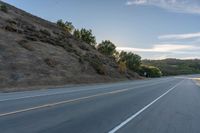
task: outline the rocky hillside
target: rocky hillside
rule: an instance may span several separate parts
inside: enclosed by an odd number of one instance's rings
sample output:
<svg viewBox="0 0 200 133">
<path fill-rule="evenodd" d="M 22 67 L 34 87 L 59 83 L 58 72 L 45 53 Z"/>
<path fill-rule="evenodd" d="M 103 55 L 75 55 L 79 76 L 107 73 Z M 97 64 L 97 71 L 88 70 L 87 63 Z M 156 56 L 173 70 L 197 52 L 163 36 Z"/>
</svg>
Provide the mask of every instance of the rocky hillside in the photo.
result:
<svg viewBox="0 0 200 133">
<path fill-rule="evenodd" d="M 109 58 L 101 54 L 93 47 L 81 41 L 76 39 L 69 33 L 65 32 L 61 29 L 55 24 L 42 19 L 32 15 L 14 7 L 4 3 L 0 1 L 0 5 L 5 4 L 8 11 L 0 10 L 0 88 L 11 87 L 27 87 L 49 85 L 60 85 L 78 83 L 89 83 L 122 80 L 129 78 L 138 78 L 137 74 L 129 72 L 125 75 L 119 73 L 118 66 L 113 58 Z"/>
</svg>

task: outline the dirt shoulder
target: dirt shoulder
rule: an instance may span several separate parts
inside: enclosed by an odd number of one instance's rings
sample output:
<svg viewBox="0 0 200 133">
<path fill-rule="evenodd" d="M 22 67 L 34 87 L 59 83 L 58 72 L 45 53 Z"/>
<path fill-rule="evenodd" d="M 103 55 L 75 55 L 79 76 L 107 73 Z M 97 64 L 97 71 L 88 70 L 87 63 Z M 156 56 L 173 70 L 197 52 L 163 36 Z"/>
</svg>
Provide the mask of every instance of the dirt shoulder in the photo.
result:
<svg viewBox="0 0 200 133">
<path fill-rule="evenodd" d="M 195 80 L 197 85 L 200 86 L 200 78 L 194 78 L 194 80 Z"/>
<path fill-rule="evenodd" d="M 5 87 L 0 89 L 0 93 L 4 93 L 17 92 L 28 91 L 39 90 L 54 89 L 64 88 L 75 87 L 83 86 L 94 85 L 108 84 L 115 83 L 130 81 L 132 80 L 122 79 L 117 79 L 115 80 L 105 81 L 89 83 L 74 83 L 59 85 L 41 85 L 29 86 L 9 87 Z M 142 80 L 142 78 L 140 79 L 133 79 L 136 80 Z"/>
</svg>

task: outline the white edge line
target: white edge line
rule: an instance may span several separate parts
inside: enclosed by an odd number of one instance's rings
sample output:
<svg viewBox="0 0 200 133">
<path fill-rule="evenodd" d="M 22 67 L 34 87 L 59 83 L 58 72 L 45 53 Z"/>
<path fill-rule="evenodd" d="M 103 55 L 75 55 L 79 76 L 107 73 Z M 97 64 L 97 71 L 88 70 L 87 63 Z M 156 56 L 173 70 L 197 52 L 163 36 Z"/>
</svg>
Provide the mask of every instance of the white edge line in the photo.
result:
<svg viewBox="0 0 200 133">
<path fill-rule="evenodd" d="M 178 83 L 173 87 L 160 96 L 150 103 L 136 113 L 130 117 L 120 124 L 114 128 L 110 131 L 107 133 L 115 133 L 116 132 L 132 120 L 139 115 L 144 111 L 147 109 L 156 102 L 160 99 L 166 95 L 174 89 L 184 81 L 183 79 L 182 81 Z"/>
</svg>

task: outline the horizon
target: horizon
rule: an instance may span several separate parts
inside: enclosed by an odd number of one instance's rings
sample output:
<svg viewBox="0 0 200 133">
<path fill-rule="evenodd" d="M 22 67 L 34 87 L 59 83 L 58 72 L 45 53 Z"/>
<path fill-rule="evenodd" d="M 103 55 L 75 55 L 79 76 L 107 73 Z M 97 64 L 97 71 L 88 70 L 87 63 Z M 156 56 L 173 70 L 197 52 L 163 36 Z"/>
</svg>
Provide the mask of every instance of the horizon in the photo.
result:
<svg viewBox="0 0 200 133">
<path fill-rule="evenodd" d="M 91 29 L 96 37 L 98 44 L 103 40 L 110 40 L 116 44 L 118 50 L 130 51 L 140 55 L 144 59 L 156 59 L 156 60 L 169 58 L 182 59 L 200 59 L 200 34 L 198 22 L 200 19 L 200 2 L 193 0 L 173 0 L 169 1 L 165 0 L 162 3 L 158 0 L 123 0 L 97 1 L 87 0 L 83 3 L 79 0 L 74 1 L 70 0 L 65 1 L 61 0 L 54 0 L 48 1 L 48 6 L 46 6 L 47 0 L 37 2 L 32 0 L 26 1 L 4 0 L 3 1 L 32 14 L 52 22 L 55 22 L 60 19 L 72 22 L 77 29 L 84 28 Z"/>
</svg>

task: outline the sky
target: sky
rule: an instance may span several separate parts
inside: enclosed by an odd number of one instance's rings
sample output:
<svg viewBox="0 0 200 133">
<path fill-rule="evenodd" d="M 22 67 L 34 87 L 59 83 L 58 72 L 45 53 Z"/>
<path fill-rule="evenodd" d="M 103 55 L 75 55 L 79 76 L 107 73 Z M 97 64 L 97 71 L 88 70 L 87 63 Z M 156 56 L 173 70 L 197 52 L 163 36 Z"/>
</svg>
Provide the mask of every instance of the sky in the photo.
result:
<svg viewBox="0 0 200 133">
<path fill-rule="evenodd" d="M 11 4 L 32 14 L 53 22 L 55 22 L 60 19 L 72 22 L 77 29 L 84 28 L 91 29 L 96 37 L 98 44 L 103 40 L 110 40 L 116 44 L 118 50 L 124 50 L 133 52 L 140 55 L 144 59 L 159 59 L 170 58 L 189 59 L 200 58 L 200 0 L 2 0 Z"/>
</svg>

